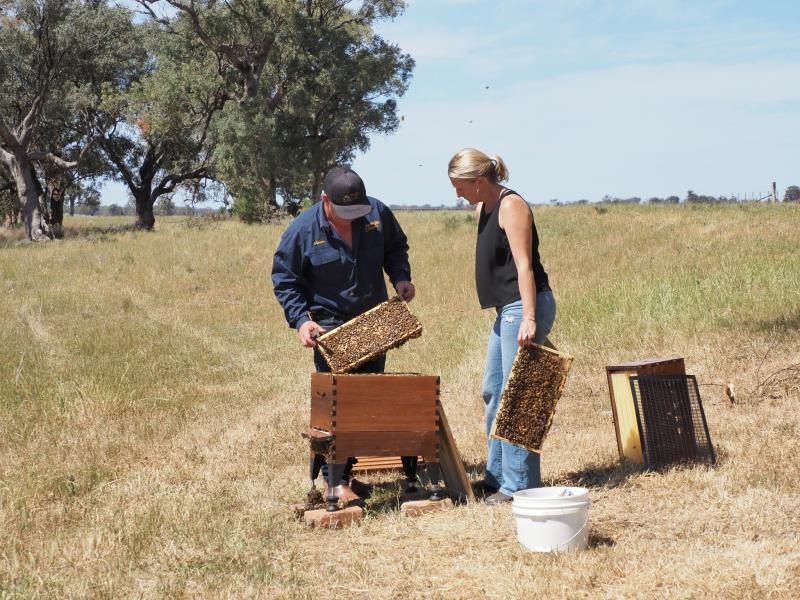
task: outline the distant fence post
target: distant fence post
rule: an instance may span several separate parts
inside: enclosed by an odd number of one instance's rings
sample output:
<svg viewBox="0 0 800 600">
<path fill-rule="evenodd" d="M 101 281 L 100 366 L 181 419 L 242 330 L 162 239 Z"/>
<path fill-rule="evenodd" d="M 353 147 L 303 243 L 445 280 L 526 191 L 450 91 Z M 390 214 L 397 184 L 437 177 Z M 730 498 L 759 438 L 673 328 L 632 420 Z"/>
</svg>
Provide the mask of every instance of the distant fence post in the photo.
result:
<svg viewBox="0 0 800 600">
<path fill-rule="evenodd" d="M 777 192 L 776 183 L 774 180 L 772 183 L 772 196 L 773 202 L 778 202 Z"/>
</svg>

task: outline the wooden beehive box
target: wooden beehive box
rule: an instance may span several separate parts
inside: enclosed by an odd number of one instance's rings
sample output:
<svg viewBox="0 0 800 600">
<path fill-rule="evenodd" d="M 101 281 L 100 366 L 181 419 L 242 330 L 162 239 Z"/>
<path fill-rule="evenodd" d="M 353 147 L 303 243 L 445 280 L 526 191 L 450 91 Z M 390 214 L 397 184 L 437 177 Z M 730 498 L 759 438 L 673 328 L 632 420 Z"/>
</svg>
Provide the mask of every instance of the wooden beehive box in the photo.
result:
<svg viewBox="0 0 800 600">
<path fill-rule="evenodd" d="M 384 354 L 389 350 L 398 347 L 410 339 L 421 336 L 422 327 L 419 321 L 410 311 L 405 301 L 398 296 L 386 301 L 319 337 L 317 341 L 319 351 L 334 373 L 345 373 L 353 370 L 359 366 Z"/>
<path fill-rule="evenodd" d="M 635 376 L 658 375 L 685 375 L 685 368 L 684 359 L 679 357 L 647 359 L 612 365 L 606 367 L 611 404 L 620 459 L 627 459 L 639 464 L 643 464 L 644 460 L 635 406 L 630 383 L 630 377 Z"/>
<path fill-rule="evenodd" d="M 330 438 L 317 449 L 332 463 L 345 463 L 348 457 L 365 456 L 420 456 L 426 461 L 438 463 L 439 395 L 439 377 L 414 374 L 352 374 L 312 373 L 310 430 Z"/>
<path fill-rule="evenodd" d="M 561 395 L 573 360 L 572 356 L 538 344 L 532 344 L 518 350 L 503 392 L 491 432 L 490 436 L 536 452 L 540 452 L 542 444 L 551 426 L 557 402 Z"/>
</svg>

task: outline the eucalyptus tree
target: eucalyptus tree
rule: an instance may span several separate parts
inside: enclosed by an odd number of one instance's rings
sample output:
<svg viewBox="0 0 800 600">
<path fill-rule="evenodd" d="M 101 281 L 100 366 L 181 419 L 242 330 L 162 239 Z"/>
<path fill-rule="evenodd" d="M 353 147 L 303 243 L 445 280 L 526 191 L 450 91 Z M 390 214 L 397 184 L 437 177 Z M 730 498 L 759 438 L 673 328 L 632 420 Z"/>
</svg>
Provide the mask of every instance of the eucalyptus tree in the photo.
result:
<svg viewBox="0 0 800 600">
<path fill-rule="evenodd" d="M 37 168 L 46 162 L 53 168 L 65 170 L 77 168 L 91 151 L 99 133 L 96 112 L 105 92 L 126 81 L 125 71 L 139 51 L 129 10 L 111 6 L 100 0 L 0 0 L 0 105 L 0 160 L 12 174 L 28 239 L 44 239 L 52 234 L 42 218 L 40 205 L 45 195 Z"/>
<path fill-rule="evenodd" d="M 183 61 L 201 62 L 179 76 L 165 76 L 161 73 L 182 56 L 175 52 L 157 60 L 158 67 L 151 79 L 162 78 L 149 97 L 156 107 L 163 102 L 163 92 L 194 73 L 202 75 L 202 81 L 191 84 L 192 93 L 204 88 L 214 112 L 190 111 L 174 102 L 169 112 L 174 123 L 190 112 L 209 120 L 173 130 L 171 141 L 190 134 L 204 146 L 185 147 L 184 159 L 196 152 L 202 159 L 194 173 L 187 165 L 185 184 L 195 184 L 199 179 L 211 177 L 224 182 L 234 195 L 263 199 L 265 212 L 277 209 L 277 194 L 285 198 L 318 197 L 322 174 L 333 163 L 351 158 L 357 149 L 367 149 L 370 132 L 389 132 L 398 126 L 395 98 L 405 92 L 414 62 L 409 57 L 374 34 L 373 27 L 378 20 L 397 17 L 405 9 L 402 0 L 226 0 L 137 0 L 152 24 L 174 48 L 182 47 Z M 134 145 L 129 131 L 121 131 L 116 140 L 121 150 L 135 157 L 148 174 L 158 152 L 151 148 L 148 156 L 141 142 L 153 145 L 153 123 L 148 119 L 140 129 L 139 143 Z M 124 166 L 118 150 L 114 164 L 138 201 L 142 185 L 130 186 L 137 174 Z M 128 123 L 140 124 L 141 118 L 128 118 Z M 103 149 L 112 156 L 106 143 Z"/>
<path fill-rule="evenodd" d="M 61 197 L 62 205 L 66 203 L 69 207 L 69 216 L 75 215 L 75 205 L 85 205 L 90 198 L 96 198 L 100 202 L 101 194 L 97 184 L 97 180 L 86 180 L 79 178 L 70 183 L 61 190 Z"/>
<path fill-rule="evenodd" d="M 57 239 L 63 236 L 64 203 L 70 203 L 70 214 L 74 214 L 74 200 L 84 186 L 93 186 L 101 178 L 109 174 L 108 167 L 99 152 L 96 142 L 74 168 L 66 168 L 51 161 L 42 161 L 34 164 L 32 176 L 36 185 L 39 198 L 38 207 L 44 223 L 49 226 L 50 234 Z M 82 130 L 64 127 L 63 123 L 69 123 L 69 117 L 65 114 L 62 119 L 56 119 L 42 124 L 38 138 L 42 147 L 57 154 L 61 148 L 71 148 L 82 135 Z M 101 130 L 102 120 L 98 118 L 97 113 L 92 117 L 97 131 Z"/>
<path fill-rule="evenodd" d="M 259 91 L 270 98 L 272 105 L 277 107 L 283 99 L 287 87 L 294 79 L 290 66 L 295 31 L 299 21 L 317 20 L 320 32 L 325 26 L 339 29 L 351 26 L 359 26 L 369 29 L 378 21 L 396 17 L 402 13 L 406 4 L 404 0 L 261 0 L 135 0 L 145 13 L 166 32 L 177 33 L 174 19 L 164 9 L 168 7 L 184 16 L 194 37 L 214 55 L 218 72 L 228 85 L 228 91 L 241 105 L 254 98 Z"/>
<path fill-rule="evenodd" d="M 334 164 L 351 160 L 357 150 L 367 150 L 371 133 L 393 131 L 398 125 L 396 98 L 406 91 L 414 64 L 409 56 L 374 33 L 373 26 L 378 19 L 395 17 L 403 10 L 403 3 L 398 1 L 364 2 L 355 10 L 348 7 L 351 3 L 332 0 L 310 0 L 294 3 L 294 11 L 284 22 L 286 33 L 278 59 L 266 66 L 272 85 L 264 85 L 244 104 L 235 111 L 227 109 L 218 123 L 219 142 L 216 159 L 216 173 L 240 199 L 261 198 L 264 204 L 261 210 L 267 214 L 277 209 L 277 194 L 282 195 L 286 204 L 293 205 L 302 198 L 319 199 L 323 174 Z"/>
<path fill-rule="evenodd" d="M 118 94 L 105 108 L 107 117 L 121 116 L 114 128 L 100 140 L 99 145 L 116 177 L 125 184 L 134 200 L 139 228 L 153 229 L 155 221 L 154 207 L 160 197 L 172 194 L 183 189 L 193 192 L 199 189 L 198 183 L 211 177 L 211 166 L 215 144 L 212 128 L 214 120 L 230 98 L 224 80 L 219 74 L 215 57 L 191 35 L 184 35 L 189 25 L 185 17 L 179 16 L 171 21 L 168 32 L 146 25 L 141 40 L 151 53 L 147 67 L 128 92 Z"/>
<path fill-rule="evenodd" d="M 315 201 L 319 199 L 324 173 L 335 164 L 352 160 L 356 151 L 367 151 L 372 133 L 391 133 L 398 128 L 397 100 L 408 88 L 414 65 L 413 59 L 399 48 L 376 35 L 372 27 L 374 15 L 397 16 L 403 8 L 403 3 L 389 0 L 365 5 L 367 12 L 373 15 L 372 20 L 358 18 L 359 13 L 349 13 L 346 8 L 332 9 L 348 3 L 329 0 L 305 3 L 302 25 L 297 34 L 301 52 L 300 85 L 293 86 L 291 95 L 287 100 L 287 108 L 296 120 L 310 178 L 310 194 Z"/>
<path fill-rule="evenodd" d="M 214 55 L 219 76 L 226 82 L 228 93 L 240 103 L 245 103 L 254 97 L 262 86 L 262 82 L 269 63 L 280 62 L 281 51 L 286 48 L 287 27 L 289 19 L 301 2 L 297 0 L 136 0 L 146 14 L 165 31 L 176 34 L 184 34 L 187 30 L 176 29 L 176 20 L 168 15 L 167 6 L 173 13 L 177 11 L 184 19 L 180 22 L 188 24 L 188 33 Z M 282 95 L 281 82 L 267 77 L 266 86 L 275 103 L 279 103 Z"/>
</svg>

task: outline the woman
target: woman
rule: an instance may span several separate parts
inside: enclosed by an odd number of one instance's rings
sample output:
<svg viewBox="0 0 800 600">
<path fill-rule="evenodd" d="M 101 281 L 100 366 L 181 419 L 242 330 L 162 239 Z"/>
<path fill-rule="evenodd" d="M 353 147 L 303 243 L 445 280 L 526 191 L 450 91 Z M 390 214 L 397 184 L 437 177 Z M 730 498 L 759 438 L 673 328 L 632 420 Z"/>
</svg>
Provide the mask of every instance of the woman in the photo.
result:
<svg viewBox="0 0 800 600">
<path fill-rule="evenodd" d="M 503 389 L 508 377 L 518 348 L 533 343 L 542 344 L 553 326 L 556 309 L 555 300 L 548 284 L 548 277 L 541 263 L 538 248 L 539 241 L 531 209 L 520 195 L 501 184 L 508 179 L 508 170 L 500 156 L 489 156 L 475 149 L 468 148 L 460 151 L 449 161 L 448 174 L 458 196 L 473 205 L 481 204 L 476 247 L 476 286 L 481 308 L 495 308 L 497 316 L 490 334 L 483 382 L 487 435 L 491 431 Z M 541 486 L 539 454 L 505 442 L 487 437 L 488 451 L 485 479 L 480 483 L 490 505 L 510 502 L 515 491 Z"/>
</svg>

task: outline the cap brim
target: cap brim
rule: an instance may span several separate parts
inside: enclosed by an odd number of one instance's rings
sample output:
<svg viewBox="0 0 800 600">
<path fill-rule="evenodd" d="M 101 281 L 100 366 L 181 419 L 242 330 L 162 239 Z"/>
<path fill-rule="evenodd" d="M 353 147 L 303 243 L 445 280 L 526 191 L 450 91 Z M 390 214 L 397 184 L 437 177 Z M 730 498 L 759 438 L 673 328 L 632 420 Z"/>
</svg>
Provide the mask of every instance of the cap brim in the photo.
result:
<svg viewBox="0 0 800 600">
<path fill-rule="evenodd" d="M 372 208 L 370 204 L 338 205 L 331 202 L 330 205 L 337 217 L 342 219 L 351 220 L 366 216 L 371 212 Z"/>
</svg>

